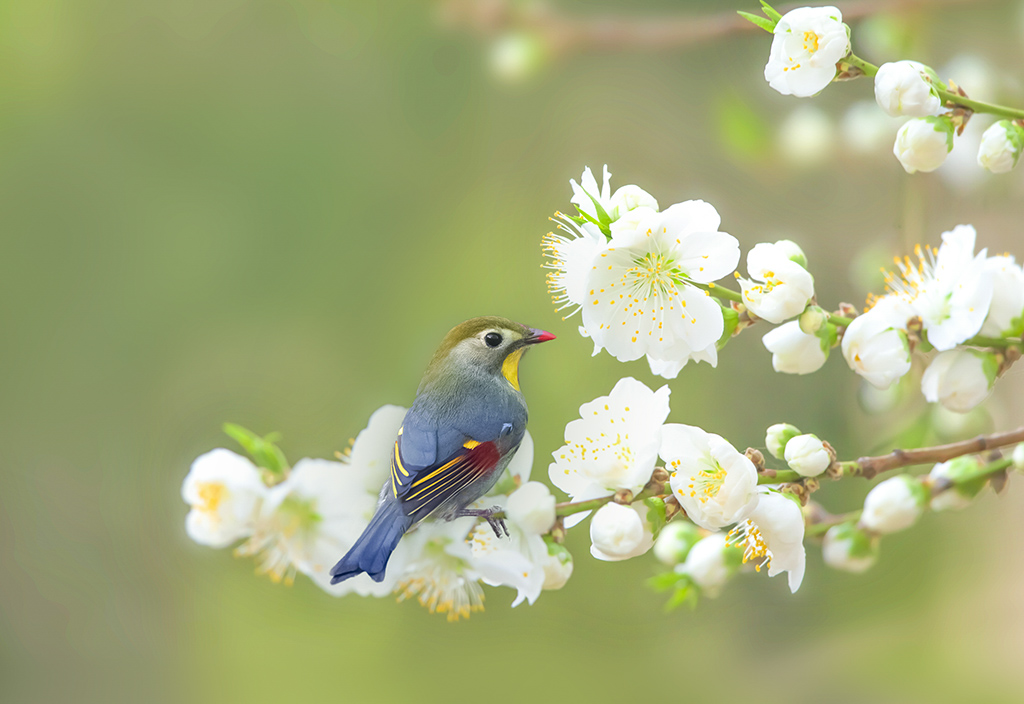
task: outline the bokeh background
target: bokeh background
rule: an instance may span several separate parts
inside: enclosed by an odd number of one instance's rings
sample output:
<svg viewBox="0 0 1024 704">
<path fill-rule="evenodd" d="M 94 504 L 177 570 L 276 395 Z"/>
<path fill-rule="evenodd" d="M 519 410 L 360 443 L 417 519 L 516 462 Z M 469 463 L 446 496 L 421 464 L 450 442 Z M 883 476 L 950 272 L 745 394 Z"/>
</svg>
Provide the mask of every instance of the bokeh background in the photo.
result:
<svg viewBox="0 0 1024 704">
<path fill-rule="evenodd" d="M 289 589 L 253 575 L 253 563 L 189 543 L 179 490 L 192 458 L 227 441 L 218 428 L 227 419 L 263 432 L 282 431 L 288 457 L 332 456 L 383 403 L 408 404 L 432 349 L 450 326 L 473 315 L 500 314 L 555 331 L 560 341 L 530 355 L 523 369 L 541 475 L 578 407 L 629 374 L 656 385 L 643 362 L 624 365 L 600 355 L 549 307 L 538 245 L 552 211 L 568 208 L 568 179 L 608 162 L 617 185 L 638 182 L 665 205 L 692 197 L 712 201 L 745 250 L 759 241 L 790 237 L 806 248 L 823 303 L 857 303 L 880 282 L 876 266 L 962 221 L 977 225 L 982 247 L 1024 255 L 1024 174 L 988 178 L 973 162 L 981 118 L 939 173 L 907 177 L 890 153 L 895 124 L 849 107 L 872 96 L 868 81 L 835 84 L 814 100 L 783 98 L 761 79 L 770 39 L 754 31 L 671 46 L 641 40 L 617 51 L 584 44 L 547 52 L 535 29 L 515 33 L 497 4 L 302 0 L 5 0 L 0 9 L 0 700 L 7 702 L 509 701 L 1016 702 L 1024 701 L 1024 567 L 1020 543 L 1024 488 L 1014 481 L 1002 497 L 988 493 L 963 513 L 926 516 L 914 529 L 885 539 L 880 564 L 862 577 L 826 571 L 812 543 L 805 585 L 797 595 L 763 575 L 737 579 L 718 600 L 667 614 L 643 582 L 657 570 L 652 557 L 610 565 L 590 559 L 585 527 L 569 535 L 577 572 L 565 588 L 511 611 L 509 590 L 489 590 L 487 611 L 454 626 L 410 602 L 329 597 L 303 578 Z M 810 378 L 776 376 L 754 328 L 729 344 L 717 369 L 689 366 L 672 385 L 673 421 L 698 424 L 743 446 L 761 446 L 765 426 L 785 419 L 831 440 L 843 457 L 1021 425 L 1024 372 L 1014 368 L 984 411 L 965 418 L 923 416 L 912 380 L 900 405 L 864 393 L 838 356 Z M 943 68 L 974 97 L 1023 104 L 1024 14 L 1018 2 L 891 3 L 890 12 L 853 23 L 855 49 L 874 62 L 913 57 Z M 702 17 L 737 9 L 729 2 L 556 1 L 560 19 Z M 869 486 L 851 481 L 821 491 L 821 501 L 834 512 L 856 508 Z"/>
</svg>

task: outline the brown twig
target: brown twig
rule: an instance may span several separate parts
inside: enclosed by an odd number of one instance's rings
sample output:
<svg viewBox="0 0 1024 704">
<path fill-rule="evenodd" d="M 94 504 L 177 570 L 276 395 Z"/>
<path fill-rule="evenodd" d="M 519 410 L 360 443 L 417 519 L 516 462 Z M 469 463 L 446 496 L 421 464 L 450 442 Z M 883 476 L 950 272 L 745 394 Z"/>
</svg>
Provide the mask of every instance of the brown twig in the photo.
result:
<svg viewBox="0 0 1024 704">
<path fill-rule="evenodd" d="M 553 54 L 561 54 L 589 50 L 612 51 L 657 51 L 686 47 L 737 34 L 763 31 L 736 14 L 735 10 L 700 16 L 683 16 L 643 17 L 607 14 L 583 17 L 566 14 L 550 6 L 539 3 L 523 8 L 507 0 L 447 0 L 441 3 L 441 21 L 449 27 L 492 39 L 508 31 L 525 31 L 536 35 Z M 893 13 L 907 12 L 921 8 L 965 4 L 973 0 L 861 0 L 857 2 L 836 2 L 845 20 L 850 21 L 882 12 Z M 759 10 L 756 2 L 737 2 L 735 9 Z M 783 13 L 801 5 L 797 3 L 778 7 L 779 11 Z"/>
<path fill-rule="evenodd" d="M 894 469 L 916 465 L 943 462 L 960 456 L 978 453 L 1024 442 L 1024 426 L 1014 430 L 974 438 L 969 440 L 937 446 L 909 450 L 897 449 L 886 455 L 860 458 L 854 462 L 843 463 L 845 476 L 861 476 L 870 479 L 881 473 Z"/>
</svg>

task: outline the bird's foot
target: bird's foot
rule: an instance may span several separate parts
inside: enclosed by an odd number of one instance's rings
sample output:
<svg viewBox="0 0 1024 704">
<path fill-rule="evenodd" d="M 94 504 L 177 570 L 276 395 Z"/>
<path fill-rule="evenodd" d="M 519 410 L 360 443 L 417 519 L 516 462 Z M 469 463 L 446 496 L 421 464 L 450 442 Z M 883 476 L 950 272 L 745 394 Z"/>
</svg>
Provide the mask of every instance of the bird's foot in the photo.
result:
<svg viewBox="0 0 1024 704">
<path fill-rule="evenodd" d="M 500 513 L 504 510 L 499 506 L 493 506 L 486 509 L 461 509 L 454 514 L 454 518 L 469 517 L 485 518 L 493 531 L 497 538 L 508 537 L 509 533 L 503 517 L 494 515 Z"/>
</svg>

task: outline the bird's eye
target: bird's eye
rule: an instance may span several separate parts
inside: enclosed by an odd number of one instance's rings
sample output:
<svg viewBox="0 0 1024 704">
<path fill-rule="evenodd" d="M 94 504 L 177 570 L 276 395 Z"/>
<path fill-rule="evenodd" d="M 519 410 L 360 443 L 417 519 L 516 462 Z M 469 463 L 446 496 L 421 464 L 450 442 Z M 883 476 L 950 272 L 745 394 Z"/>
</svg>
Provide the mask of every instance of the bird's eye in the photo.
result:
<svg viewBox="0 0 1024 704">
<path fill-rule="evenodd" d="M 494 332 L 490 332 L 484 336 L 484 340 L 487 345 L 492 348 L 495 348 L 501 345 L 503 340 L 502 336 L 499 334 Z"/>
</svg>

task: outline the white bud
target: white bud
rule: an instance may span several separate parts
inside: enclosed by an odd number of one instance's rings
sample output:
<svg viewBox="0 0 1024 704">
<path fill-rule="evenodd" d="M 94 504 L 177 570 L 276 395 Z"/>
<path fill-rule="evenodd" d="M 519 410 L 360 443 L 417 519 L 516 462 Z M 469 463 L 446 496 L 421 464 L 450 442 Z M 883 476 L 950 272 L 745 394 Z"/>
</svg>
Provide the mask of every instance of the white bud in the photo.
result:
<svg viewBox="0 0 1024 704">
<path fill-rule="evenodd" d="M 1024 472 L 1024 443 L 1020 443 L 1012 450 L 1011 459 L 1013 468 L 1020 472 Z"/>
<path fill-rule="evenodd" d="M 773 368 L 776 372 L 792 374 L 808 374 L 816 371 L 824 365 L 828 356 L 828 347 L 818 336 L 803 333 L 798 321 L 790 321 L 768 332 L 762 339 L 763 344 L 773 354 L 772 361 Z"/>
<path fill-rule="evenodd" d="M 901 531 L 913 525 L 921 515 L 928 499 L 928 491 L 911 475 L 900 475 L 884 481 L 877 485 L 870 491 L 865 500 L 861 521 L 864 528 L 877 533 L 886 534 Z"/>
<path fill-rule="evenodd" d="M 555 522 L 555 500 L 547 486 L 539 482 L 531 481 L 526 483 L 509 496 L 506 509 L 506 513 L 510 521 L 528 533 L 537 534 L 547 533 Z"/>
<path fill-rule="evenodd" d="M 944 489 L 930 498 L 930 508 L 935 511 L 952 510 L 960 510 L 970 505 L 971 501 L 984 487 L 987 480 L 983 477 L 977 477 L 976 473 L 980 466 L 980 462 L 976 456 L 962 456 L 948 461 L 936 464 L 929 474 L 929 479 L 933 486 Z"/>
<path fill-rule="evenodd" d="M 856 573 L 860 573 L 865 571 L 876 563 L 878 555 L 878 541 L 851 523 L 845 523 L 831 527 L 827 532 L 823 540 L 822 553 L 825 564 L 834 569 Z"/>
<path fill-rule="evenodd" d="M 808 265 L 807 257 L 798 244 L 790 240 L 779 240 L 774 243 L 777 251 L 790 260 L 798 264 L 806 269 Z"/>
<path fill-rule="evenodd" d="M 929 80 L 931 74 L 935 74 L 931 69 L 917 62 L 905 60 L 887 63 L 880 66 L 874 80 L 874 90 L 877 104 L 892 117 L 902 116 L 919 117 L 938 115 L 942 104 L 936 89 Z"/>
<path fill-rule="evenodd" d="M 927 401 L 931 403 L 939 402 L 946 408 L 954 412 L 965 413 L 971 410 L 987 398 L 994 384 L 998 368 L 998 364 L 993 354 L 969 349 L 958 348 L 939 353 L 933 360 L 922 376 L 922 391 Z"/>
<path fill-rule="evenodd" d="M 702 595 L 712 598 L 718 595 L 724 585 L 737 567 L 730 559 L 729 551 L 738 553 L 738 549 L 727 546 L 726 535 L 722 533 L 714 533 L 695 543 L 690 551 L 684 564 L 677 566 L 676 571 L 689 576 L 700 589 Z M 741 556 L 736 562 L 741 561 Z"/>
<path fill-rule="evenodd" d="M 542 588 L 546 590 L 556 590 L 562 588 L 572 575 L 574 566 L 571 554 L 564 546 L 546 541 L 548 549 L 548 556 L 543 566 L 545 579 Z"/>
<path fill-rule="evenodd" d="M 808 335 L 814 335 L 820 331 L 828 322 L 829 316 L 821 307 L 817 306 L 811 305 L 802 313 L 798 320 L 801 331 Z"/>
<path fill-rule="evenodd" d="M 785 423 L 771 425 L 767 430 L 765 444 L 770 453 L 777 459 L 783 459 L 786 445 L 793 438 L 801 434 L 800 430 L 791 424 Z"/>
<path fill-rule="evenodd" d="M 669 523 L 660 531 L 653 548 L 654 556 L 666 566 L 674 566 L 685 560 L 690 550 L 700 538 L 699 530 L 694 524 L 684 520 L 677 520 Z"/>
<path fill-rule="evenodd" d="M 832 460 L 822 441 L 812 434 L 805 434 L 794 437 L 785 445 L 784 457 L 789 467 L 804 477 L 816 477 L 823 473 L 829 466 Z"/>
<path fill-rule="evenodd" d="M 849 151 L 862 155 L 867 155 L 887 149 L 892 142 L 899 126 L 899 122 L 880 111 L 874 101 L 858 101 L 849 107 L 843 118 L 840 129 L 845 145 Z"/>
<path fill-rule="evenodd" d="M 904 307 L 898 299 L 887 298 L 878 302 L 872 309 L 854 319 L 844 332 L 841 347 L 843 355 L 851 369 L 877 388 L 886 389 L 911 369 L 911 357 L 907 335 L 903 327 L 912 313 Z"/>
<path fill-rule="evenodd" d="M 530 77 L 542 67 L 545 57 L 544 46 L 538 37 L 532 34 L 517 32 L 512 32 L 499 37 L 491 47 L 490 58 L 491 68 L 497 77 L 503 80 L 511 82 L 518 82 Z"/>
<path fill-rule="evenodd" d="M 899 129 L 895 142 L 893 152 L 907 173 L 930 172 L 940 167 L 953 147 L 953 126 L 949 119 L 944 117 L 912 118 Z"/>
<path fill-rule="evenodd" d="M 628 559 L 644 553 L 653 546 L 653 534 L 645 519 L 647 508 L 641 505 L 639 509 L 632 506 L 625 506 L 615 503 L 608 503 L 601 507 L 592 518 L 590 528 L 590 535 L 592 543 L 591 552 L 595 558 L 607 561 L 616 561 Z"/>
<path fill-rule="evenodd" d="M 1024 140 L 1024 131 L 1018 126 L 1007 120 L 1002 120 L 993 124 L 983 133 L 980 144 L 977 159 L 979 165 L 993 173 L 1006 173 L 1015 167 L 1020 157 L 1022 144 Z"/>
</svg>

